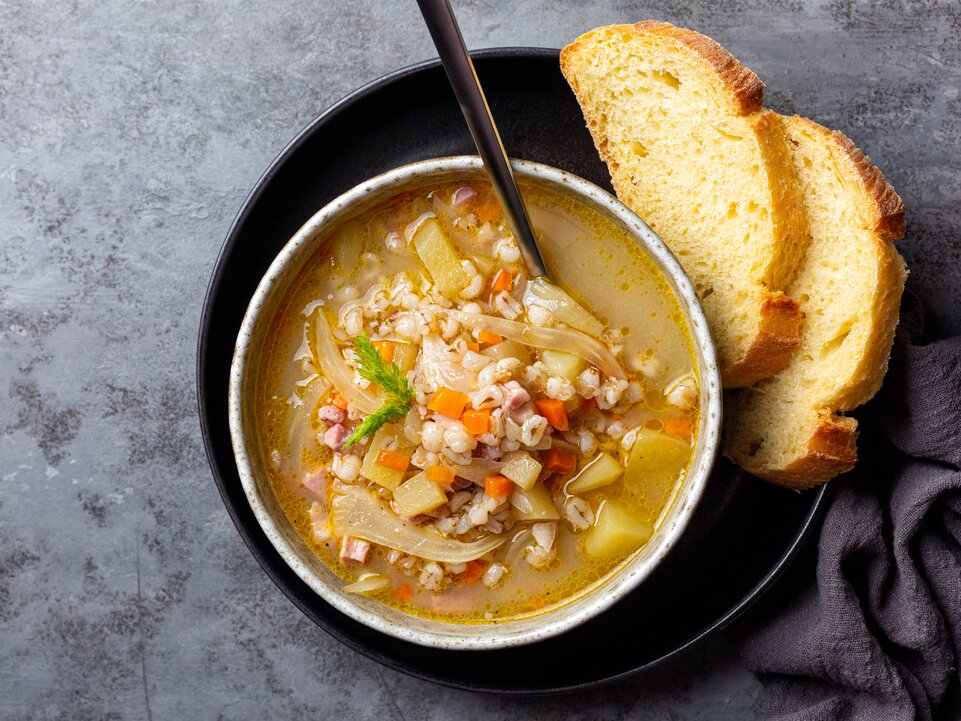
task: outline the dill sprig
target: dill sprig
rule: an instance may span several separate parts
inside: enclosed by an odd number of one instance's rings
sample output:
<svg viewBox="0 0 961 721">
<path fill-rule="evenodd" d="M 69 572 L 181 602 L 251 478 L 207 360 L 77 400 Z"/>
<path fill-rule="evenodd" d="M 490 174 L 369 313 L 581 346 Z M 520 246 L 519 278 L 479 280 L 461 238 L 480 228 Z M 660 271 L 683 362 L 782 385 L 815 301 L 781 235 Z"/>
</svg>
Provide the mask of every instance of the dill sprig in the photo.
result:
<svg viewBox="0 0 961 721">
<path fill-rule="evenodd" d="M 367 335 L 363 332 L 353 340 L 357 364 L 357 372 L 364 379 L 377 384 L 389 398 L 379 409 L 370 415 L 359 424 L 345 442 L 343 448 L 348 448 L 375 432 L 384 425 L 405 415 L 409 410 L 415 394 L 406 377 L 395 363 L 385 361 Z"/>
</svg>

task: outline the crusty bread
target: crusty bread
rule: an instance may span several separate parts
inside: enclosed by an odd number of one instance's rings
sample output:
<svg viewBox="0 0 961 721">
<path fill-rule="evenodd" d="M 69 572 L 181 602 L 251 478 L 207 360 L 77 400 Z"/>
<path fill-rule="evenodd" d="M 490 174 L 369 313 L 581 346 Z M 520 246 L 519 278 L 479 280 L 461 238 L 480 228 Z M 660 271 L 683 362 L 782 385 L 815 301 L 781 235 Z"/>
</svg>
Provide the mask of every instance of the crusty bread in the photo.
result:
<svg viewBox="0 0 961 721">
<path fill-rule="evenodd" d="M 697 33 L 654 21 L 598 28 L 580 37 L 561 51 L 561 68 L 580 104 L 602 159 L 607 163 L 617 196 L 649 223 L 674 252 L 696 285 L 718 348 L 724 386 L 746 387 L 783 369 L 797 346 L 800 314 L 796 303 L 782 292 L 802 256 L 808 233 L 780 116 L 762 108 L 763 84 L 713 40 Z"/>
<path fill-rule="evenodd" d="M 880 172 L 849 139 L 806 118 L 783 118 L 796 172 L 805 200 L 811 237 L 807 252 L 787 291 L 798 300 L 803 316 L 798 352 L 781 372 L 753 388 L 728 394 L 725 417 L 726 452 L 745 469 L 768 480 L 796 489 L 808 488 L 851 468 L 856 460 L 856 421 L 840 414 L 869 400 L 879 388 L 886 370 L 906 274 L 905 264 L 891 241 L 905 232 L 902 201 Z"/>
</svg>

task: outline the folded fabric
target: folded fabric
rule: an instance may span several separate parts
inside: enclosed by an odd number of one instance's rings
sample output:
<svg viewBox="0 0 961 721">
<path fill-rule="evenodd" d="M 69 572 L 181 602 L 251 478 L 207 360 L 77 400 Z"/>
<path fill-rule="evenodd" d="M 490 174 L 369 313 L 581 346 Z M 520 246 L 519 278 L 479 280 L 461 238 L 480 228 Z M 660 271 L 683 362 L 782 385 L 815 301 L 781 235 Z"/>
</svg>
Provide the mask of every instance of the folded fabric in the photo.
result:
<svg viewBox="0 0 961 721">
<path fill-rule="evenodd" d="M 888 376 L 881 394 L 858 415 L 862 432 L 858 448 L 862 460 L 854 471 L 831 482 L 837 485 L 820 530 L 815 575 L 800 592 L 742 626 L 740 644 L 743 661 L 765 684 L 765 707 L 775 718 L 796 721 L 961 719 L 961 414 L 961 336 L 921 345 L 921 308 L 915 299 L 906 295 Z"/>
</svg>

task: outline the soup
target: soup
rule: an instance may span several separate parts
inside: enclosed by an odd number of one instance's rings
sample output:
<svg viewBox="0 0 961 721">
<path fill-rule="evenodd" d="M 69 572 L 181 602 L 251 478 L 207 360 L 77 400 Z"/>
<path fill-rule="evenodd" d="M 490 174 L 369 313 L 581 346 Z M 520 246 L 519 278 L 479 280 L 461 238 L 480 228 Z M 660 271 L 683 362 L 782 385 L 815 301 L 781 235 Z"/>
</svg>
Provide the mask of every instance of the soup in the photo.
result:
<svg viewBox="0 0 961 721">
<path fill-rule="evenodd" d="M 266 318 L 269 329 L 259 351 L 253 403 L 257 449 L 275 495 L 299 537 L 344 581 L 343 593 L 362 594 L 409 613 L 454 622 L 495 622 L 541 613 L 587 591 L 645 546 L 666 514 L 691 462 L 698 422 L 698 389 L 692 341 L 676 298 L 656 266 L 619 226 L 572 198 L 538 183 L 521 185 L 553 281 L 529 277 L 489 184 L 474 177 L 469 181 L 416 188 L 360 212 L 318 240 L 317 249 Z"/>
</svg>

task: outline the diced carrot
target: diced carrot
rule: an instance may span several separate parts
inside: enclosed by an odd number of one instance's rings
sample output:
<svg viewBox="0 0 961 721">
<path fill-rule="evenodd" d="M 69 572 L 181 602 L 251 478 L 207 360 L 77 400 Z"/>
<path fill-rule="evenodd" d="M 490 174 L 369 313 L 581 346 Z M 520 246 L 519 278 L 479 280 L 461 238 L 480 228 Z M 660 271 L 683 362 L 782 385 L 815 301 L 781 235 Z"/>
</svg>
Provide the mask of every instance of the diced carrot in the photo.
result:
<svg viewBox="0 0 961 721">
<path fill-rule="evenodd" d="M 555 399 L 539 399 L 534 401 L 535 405 L 542 416 L 546 418 L 552 427 L 560 431 L 565 431 L 569 430 L 569 421 L 566 410 L 562 401 Z"/>
<path fill-rule="evenodd" d="M 512 277 L 510 272 L 502 268 L 497 271 L 494 277 L 492 284 L 492 291 L 496 292 L 503 291 L 509 291 L 512 286 Z"/>
<path fill-rule="evenodd" d="M 455 473 L 445 466 L 435 465 L 433 466 L 428 466 L 425 471 L 427 480 L 440 483 L 449 484 L 455 479 Z"/>
<path fill-rule="evenodd" d="M 437 412 L 454 419 L 460 418 L 470 398 L 465 394 L 442 386 L 434 395 L 427 407 L 429 410 Z"/>
<path fill-rule="evenodd" d="M 385 340 L 381 340 L 373 343 L 379 354 L 385 362 L 389 362 L 393 361 L 396 345 L 393 341 Z"/>
<path fill-rule="evenodd" d="M 499 335 L 489 331 L 481 331 L 478 335 L 478 340 L 482 343 L 490 345 L 499 343 L 504 339 Z"/>
<path fill-rule="evenodd" d="M 467 569 L 458 576 L 468 583 L 473 583 L 481 579 L 488 566 L 487 562 L 479 559 L 466 562 Z"/>
<path fill-rule="evenodd" d="M 544 458 L 544 465 L 547 469 L 565 474 L 570 474 L 576 469 L 576 458 L 575 453 L 561 449 L 552 448 L 546 451 Z"/>
<path fill-rule="evenodd" d="M 692 434 L 692 424 L 687 418 L 670 418 L 663 421 L 663 429 L 666 434 L 689 439 Z"/>
<path fill-rule="evenodd" d="M 490 427 L 491 409 L 470 409 L 464 411 L 461 419 L 467 432 L 475 436 L 489 432 Z"/>
<path fill-rule="evenodd" d="M 347 410 L 348 405 L 345 399 L 338 393 L 332 396 L 330 400 L 330 404 L 342 410 Z"/>
<path fill-rule="evenodd" d="M 475 342 L 470 342 L 466 344 L 466 345 L 468 349 L 474 352 L 479 352 L 480 350 L 480 344 Z"/>
<path fill-rule="evenodd" d="M 409 584 L 404 584 L 394 589 L 393 594 L 395 598 L 400 601 L 409 601 L 413 596 L 413 590 Z"/>
<path fill-rule="evenodd" d="M 501 498 L 506 497 L 513 487 L 513 481 L 500 474 L 485 477 L 485 493 L 492 498 Z"/>
<path fill-rule="evenodd" d="M 376 464 L 388 468 L 400 471 L 406 471 L 409 465 L 410 457 L 401 453 L 387 449 L 379 450 L 376 460 Z"/>
<path fill-rule="evenodd" d="M 596 400 L 593 398 L 587 398 L 582 401 L 581 406 L 581 411 L 587 413 L 593 410 L 596 406 Z"/>
</svg>

